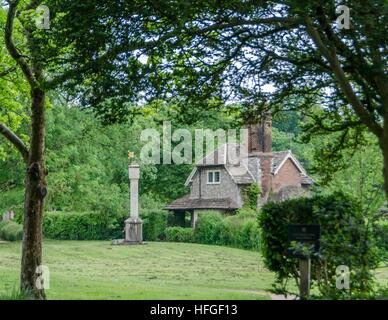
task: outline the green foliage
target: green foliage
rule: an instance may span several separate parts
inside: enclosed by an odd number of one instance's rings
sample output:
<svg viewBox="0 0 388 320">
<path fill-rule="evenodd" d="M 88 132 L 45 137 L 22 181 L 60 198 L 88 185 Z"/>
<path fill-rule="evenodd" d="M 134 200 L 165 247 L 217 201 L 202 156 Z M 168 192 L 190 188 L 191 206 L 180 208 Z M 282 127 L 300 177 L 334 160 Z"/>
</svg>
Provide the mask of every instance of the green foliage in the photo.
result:
<svg viewBox="0 0 388 320">
<path fill-rule="evenodd" d="M 111 216 L 106 213 L 84 212 L 80 213 L 76 212 L 46 212 L 44 217 L 43 230 L 44 236 L 51 239 L 70 240 L 104 240 L 117 238 L 121 238 L 124 226 L 124 216 L 120 219 L 116 216 Z M 122 219 L 122 225 L 120 223 Z"/>
<path fill-rule="evenodd" d="M 386 199 L 383 186 L 384 183 L 382 174 L 383 170 L 382 157 L 379 147 L 375 138 L 369 134 L 365 136 L 366 142 L 366 146 L 359 146 L 353 155 L 345 152 L 341 152 L 340 166 L 343 168 L 333 174 L 323 165 L 322 160 L 318 162 L 319 155 L 314 163 L 314 167 L 320 175 L 318 183 L 326 182 L 324 190 L 329 193 L 340 189 L 344 193 L 354 197 L 360 200 L 364 212 L 370 214 L 377 212 L 380 207 L 382 207 Z M 331 136 L 324 138 L 324 137 L 314 140 L 317 149 L 321 148 L 325 148 L 326 143 L 331 140 Z M 334 162 L 330 161 L 326 163 L 330 167 Z M 317 155 L 321 154 L 318 149 Z"/>
<path fill-rule="evenodd" d="M 20 223 L 22 214 L 24 209 L 23 198 L 24 200 L 24 193 L 22 187 L 10 188 L 6 187 L 5 186 L 3 190 L 0 186 L 1 201 L 0 202 L 0 215 L 9 211 L 14 211 L 16 215 L 15 220 Z M 0 172 L 0 179 L 3 177 L 2 172 Z"/>
<path fill-rule="evenodd" d="M 22 74 L 19 69 L 9 73 L 6 72 L 11 69 L 16 65 L 8 53 L 5 45 L 0 46 L 0 47 L 0 74 L 4 74 L 4 76 L 0 76 L 0 123 L 5 125 L 15 132 L 17 132 L 24 142 L 28 141 L 27 135 L 20 129 L 23 124 L 28 118 L 28 111 L 26 107 L 29 101 L 29 93 L 28 84 L 21 75 Z M 1 136 L 0 139 L 0 160 L 6 160 L 13 156 L 18 155 L 17 151 L 9 144 L 3 143 L 7 140 Z M 6 11 L 3 6 L 0 9 L 0 39 L 4 39 L 4 35 L 6 19 Z M 13 36 L 19 42 L 21 39 L 20 24 L 16 23 Z"/>
<path fill-rule="evenodd" d="M 5 294 L 0 294 L 0 300 L 26 300 L 30 298 L 32 296 L 27 292 L 23 292 L 16 288 L 16 286 L 14 286 L 10 292 Z"/>
<path fill-rule="evenodd" d="M 194 234 L 195 242 L 200 243 L 208 244 L 229 246 L 246 249 L 257 250 L 259 249 L 259 231 L 256 219 L 256 210 L 242 209 L 235 215 L 231 216 L 224 216 L 221 214 L 213 212 L 204 212 L 200 214 Z"/>
<path fill-rule="evenodd" d="M 167 211 L 163 210 L 151 209 L 149 210 L 142 210 L 141 214 L 141 218 L 143 221 L 143 237 L 145 241 L 155 241 L 164 240 L 166 236 L 165 232 L 169 222 L 169 219 L 171 219 L 171 214 Z"/>
<path fill-rule="evenodd" d="M 44 218 L 43 230 L 45 238 L 61 240 L 107 240 L 123 238 L 124 230 L 124 222 L 128 217 L 124 215 L 112 215 L 108 213 L 96 212 L 46 212 Z M 156 241 L 165 239 L 165 229 L 167 228 L 169 213 L 166 211 L 154 209 L 145 209 L 141 211 L 141 217 L 143 220 L 143 236 L 145 241 Z"/>
<path fill-rule="evenodd" d="M 247 187 L 243 189 L 242 194 L 242 195 L 244 202 L 244 207 L 254 209 L 257 207 L 257 198 L 261 191 L 257 183 L 253 183 Z"/>
<path fill-rule="evenodd" d="M 194 242 L 194 231 L 192 228 L 176 227 L 168 227 L 165 231 L 166 237 L 166 241 L 173 242 L 182 242 L 189 243 Z"/>
<path fill-rule="evenodd" d="M 136 117 L 132 123 L 128 123 L 104 126 L 94 120 L 92 113 L 62 105 L 53 96 L 55 107 L 47 111 L 46 147 L 46 165 L 49 173 L 47 177 L 48 187 L 48 194 L 45 200 L 45 211 L 66 211 L 71 212 L 94 211 L 124 214 L 128 211 L 128 192 L 127 155 L 129 149 L 139 156 L 143 144 L 139 138 L 143 129 L 154 128 L 161 132 L 161 121 L 168 119 L 169 111 L 163 112 L 144 107 L 143 114 Z M 192 165 L 178 165 L 148 164 L 141 167 L 140 195 L 148 194 L 156 199 L 160 208 L 167 202 L 177 198 L 189 191 L 183 185 L 192 168 Z M 22 212 L 24 199 L 23 182 L 25 170 L 23 162 L 18 154 L 10 154 L 9 159 L 4 161 L 0 160 L 0 210 L 6 211 L 13 210 L 18 214 Z M 214 113 L 211 125 L 199 116 L 199 120 L 187 128 L 192 131 L 196 128 L 206 127 L 223 127 L 227 122 L 221 113 Z M 141 207 L 147 206 L 148 199 L 143 202 L 141 198 Z M 166 108 L 173 109 L 174 105 Z"/>
<path fill-rule="evenodd" d="M 380 222 L 373 225 L 373 229 L 374 241 L 375 244 L 378 249 L 379 255 L 386 264 L 388 264 L 388 221 L 386 220 L 384 221 L 380 221 Z"/>
<path fill-rule="evenodd" d="M 259 216 L 259 223 L 261 230 L 261 249 L 266 266 L 277 274 L 278 282 L 283 285 L 289 277 L 298 281 L 298 260 L 287 255 L 288 244 L 287 239 L 287 228 L 289 224 L 321 224 L 321 249 L 320 256 L 312 261 L 312 276 L 313 284 L 317 285 L 322 295 L 333 298 L 340 298 L 370 292 L 373 286 L 373 277 L 370 271 L 378 265 L 378 258 L 374 247 L 371 242 L 372 234 L 367 222 L 362 213 L 360 203 L 349 197 L 338 192 L 331 195 L 323 196 L 319 195 L 312 198 L 302 198 L 289 200 L 279 203 L 267 203 L 262 209 Z M 336 268 L 340 265 L 347 265 L 351 271 L 351 291 L 336 290 Z"/>
<path fill-rule="evenodd" d="M 221 227 L 223 221 L 223 217 L 219 212 L 206 211 L 200 214 L 198 219 L 196 223 L 195 242 L 199 243 L 210 244 L 219 244 L 220 235 Z"/>
<path fill-rule="evenodd" d="M 4 221 L 0 222 L 0 239 L 1 239 L 8 241 L 15 241 L 22 240 L 23 236 L 23 226 L 12 221 Z"/>
</svg>

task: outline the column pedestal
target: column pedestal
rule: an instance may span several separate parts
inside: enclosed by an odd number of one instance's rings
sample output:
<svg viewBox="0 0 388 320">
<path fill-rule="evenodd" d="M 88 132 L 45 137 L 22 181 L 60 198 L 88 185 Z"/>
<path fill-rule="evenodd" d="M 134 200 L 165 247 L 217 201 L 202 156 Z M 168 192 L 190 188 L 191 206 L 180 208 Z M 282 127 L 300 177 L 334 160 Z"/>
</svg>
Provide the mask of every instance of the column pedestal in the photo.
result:
<svg viewBox="0 0 388 320">
<path fill-rule="evenodd" d="M 141 244 L 143 241 L 142 229 L 143 225 L 143 221 L 139 218 L 133 218 L 131 217 L 125 221 L 125 242 L 136 244 Z"/>
</svg>

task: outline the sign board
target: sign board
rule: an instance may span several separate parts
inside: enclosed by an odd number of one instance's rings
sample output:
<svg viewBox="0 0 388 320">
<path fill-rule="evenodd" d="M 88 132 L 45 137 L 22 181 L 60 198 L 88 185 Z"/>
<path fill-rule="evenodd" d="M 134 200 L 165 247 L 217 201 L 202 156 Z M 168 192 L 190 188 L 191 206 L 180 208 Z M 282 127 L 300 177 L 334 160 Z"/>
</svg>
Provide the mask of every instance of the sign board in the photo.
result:
<svg viewBox="0 0 388 320">
<path fill-rule="evenodd" d="M 291 246 L 291 242 L 295 242 L 304 245 L 309 245 L 314 253 L 318 253 L 320 249 L 320 245 L 319 241 L 320 237 L 320 225 L 306 224 L 292 224 L 288 226 L 288 239 L 289 247 Z M 301 258 L 306 258 L 303 254 L 295 252 L 291 247 L 288 252 L 291 256 Z"/>
</svg>

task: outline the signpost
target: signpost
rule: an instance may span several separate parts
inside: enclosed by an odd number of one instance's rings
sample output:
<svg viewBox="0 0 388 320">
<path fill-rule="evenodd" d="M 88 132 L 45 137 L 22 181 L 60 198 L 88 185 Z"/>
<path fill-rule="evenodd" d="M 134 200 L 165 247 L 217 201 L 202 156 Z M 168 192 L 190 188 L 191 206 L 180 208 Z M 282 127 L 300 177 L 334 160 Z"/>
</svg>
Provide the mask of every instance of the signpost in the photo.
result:
<svg viewBox="0 0 388 320">
<path fill-rule="evenodd" d="M 304 299 L 308 297 L 310 293 L 311 267 L 311 253 L 319 253 L 320 245 L 319 241 L 320 237 L 320 225 L 304 224 L 292 224 L 288 226 L 288 237 L 289 247 L 288 252 L 290 256 L 300 259 L 300 298 Z M 293 244 L 297 244 L 293 246 Z"/>
</svg>

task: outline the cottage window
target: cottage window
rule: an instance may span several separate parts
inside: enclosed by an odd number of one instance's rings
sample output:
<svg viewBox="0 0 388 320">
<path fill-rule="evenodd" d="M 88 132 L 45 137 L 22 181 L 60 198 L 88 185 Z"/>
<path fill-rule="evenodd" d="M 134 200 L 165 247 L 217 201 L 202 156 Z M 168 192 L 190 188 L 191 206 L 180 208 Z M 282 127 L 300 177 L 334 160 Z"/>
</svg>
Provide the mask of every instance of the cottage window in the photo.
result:
<svg viewBox="0 0 388 320">
<path fill-rule="evenodd" d="M 208 171 L 208 178 L 207 183 L 210 184 L 219 184 L 220 182 L 220 171 Z"/>
</svg>

